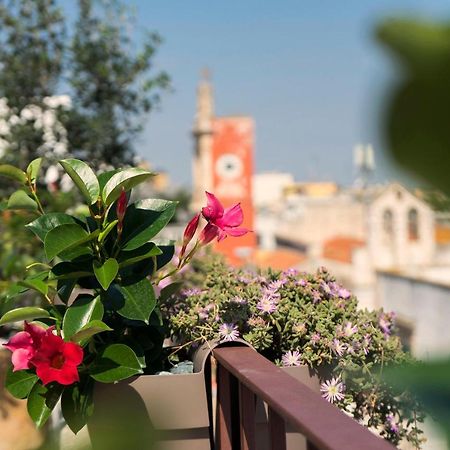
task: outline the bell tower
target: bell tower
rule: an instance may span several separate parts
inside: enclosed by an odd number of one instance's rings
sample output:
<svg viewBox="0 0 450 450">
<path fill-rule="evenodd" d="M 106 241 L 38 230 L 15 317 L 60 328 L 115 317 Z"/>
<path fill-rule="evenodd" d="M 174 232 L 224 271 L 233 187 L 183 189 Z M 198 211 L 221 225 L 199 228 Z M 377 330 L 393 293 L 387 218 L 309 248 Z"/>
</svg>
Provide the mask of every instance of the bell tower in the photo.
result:
<svg viewBox="0 0 450 450">
<path fill-rule="evenodd" d="M 208 69 L 203 69 L 202 73 L 202 77 L 197 89 L 197 106 L 194 124 L 192 133 L 194 138 L 194 154 L 192 172 L 193 170 L 193 191 L 192 210 L 198 210 L 204 205 L 205 199 L 205 190 L 212 190 L 213 179 L 212 170 L 212 133 L 214 109 L 214 103 L 212 86 L 210 80 L 210 74 Z"/>
<path fill-rule="evenodd" d="M 216 117 L 214 114 L 213 93 L 208 71 L 204 70 L 197 91 L 197 107 L 193 130 L 195 145 L 193 164 L 193 193 L 192 210 L 197 211 L 206 204 L 205 190 L 214 193 L 220 200 L 226 208 L 240 202 L 244 213 L 244 220 L 243 227 L 254 230 L 254 219 L 252 193 L 254 136 L 254 123 L 252 117 L 240 116 Z M 237 239 L 229 238 L 215 245 L 215 249 L 224 255 L 231 264 L 240 265 L 250 260 L 256 248 L 256 239 L 254 233 L 249 233 Z"/>
</svg>

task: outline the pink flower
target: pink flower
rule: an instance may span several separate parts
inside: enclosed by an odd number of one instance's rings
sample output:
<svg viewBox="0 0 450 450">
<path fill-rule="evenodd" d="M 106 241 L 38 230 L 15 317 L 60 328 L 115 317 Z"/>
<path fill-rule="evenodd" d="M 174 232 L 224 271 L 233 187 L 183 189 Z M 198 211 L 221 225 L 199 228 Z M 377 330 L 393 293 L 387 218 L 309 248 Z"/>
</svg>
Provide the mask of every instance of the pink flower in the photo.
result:
<svg viewBox="0 0 450 450">
<path fill-rule="evenodd" d="M 183 239 L 183 243 L 179 256 L 180 260 L 182 258 L 185 252 L 187 246 L 194 236 L 197 230 L 199 222 L 200 216 L 198 212 L 191 220 L 187 225 L 185 229 Z"/>
<path fill-rule="evenodd" d="M 44 385 L 54 381 L 62 385 L 69 385 L 79 381 L 79 376 L 77 366 L 80 365 L 83 359 L 83 349 L 78 344 L 70 342 L 66 342 L 59 336 L 52 334 L 45 334 L 42 338 L 41 344 L 31 363 L 36 367 L 36 374 L 42 381 Z"/>
<path fill-rule="evenodd" d="M 212 235 L 213 230 L 215 231 L 218 241 L 225 239 L 228 235 L 236 237 L 242 236 L 251 231 L 240 227 L 243 221 L 243 214 L 242 209 L 239 203 L 229 208 L 225 209 L 218 199 L 212 194 L 206 191 L 207 199 L 207 206 L 201 209 L 203 216 L 208 222 L 207 227 L 210 225 L 210 229 L 208 231 L 208 238 Z"/>
<path fill-rule="evenodd" d="M 4 346 L 8 349 L 13 352 L 11 360 L 14 368 L 13 371 L 28 369 L 32 367 L 32 360 L 41 344 L 42 338 L 47 334 L 51 334 L 54 327 L 47 328 L 47 330 L 36 325 L 30 324 L 25 321 L 24 326 L 24 331 L 16 333 Z"/>
</svg>

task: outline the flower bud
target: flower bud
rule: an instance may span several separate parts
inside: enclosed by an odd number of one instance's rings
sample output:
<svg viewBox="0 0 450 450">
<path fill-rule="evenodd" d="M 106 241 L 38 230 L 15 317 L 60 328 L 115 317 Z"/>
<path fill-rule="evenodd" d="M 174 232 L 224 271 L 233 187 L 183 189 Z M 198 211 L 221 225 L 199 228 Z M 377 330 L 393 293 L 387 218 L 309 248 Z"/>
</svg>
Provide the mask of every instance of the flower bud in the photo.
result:
<svg viewBox="0 0 450 450">
<path fill-rule="evenodd" d="M 128 199 L 124 188 L 123 187 L 121 193 L 117 202 L 116 212 L 118 221 L 121 224 L 123 221 L 127 207 Z"/>
<path fill-rule="evenodd" d="M 219 235 L 219 230 L 216 226 L 209 223 L 202 229 L 200 236 L 200 244 L 205 245 L 209 243 L 215 238 Z"/>
<path fill-rule="evenodd" d="M 185 229 L 183 239 L 183 243 L 179 256 L 180 260 L 182 258 L 185 252 L 187 246 L 194 236 L 197 230 L 199 222 L 200 216 L 200 214 L 196 214 L 187 225 Z"/>
<path fill-rule="evenodd" d="M 199 224 L 200 214 L 196 214 L 187 225 L 184 232 L 183 243 L 183 245 L 186 245 L 191 241 L 197 230 L 198 224 Z"/>
</svg>

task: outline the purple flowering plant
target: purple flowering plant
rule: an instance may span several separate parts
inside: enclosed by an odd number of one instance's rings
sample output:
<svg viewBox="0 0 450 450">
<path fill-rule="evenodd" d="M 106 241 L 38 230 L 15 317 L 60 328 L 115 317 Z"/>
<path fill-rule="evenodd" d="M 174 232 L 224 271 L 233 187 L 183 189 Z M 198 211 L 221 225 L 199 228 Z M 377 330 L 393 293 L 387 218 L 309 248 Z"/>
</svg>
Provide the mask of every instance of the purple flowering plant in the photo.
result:
<svg viewBox="0 0 450 450">
<path fill-rule="evenodd" d="M 162 306 L 173 340 L 178 343 L 181 354 L 208 340 L 218 339 L 225 343 L 242 338 L 263 355 L 280 366 L 308 366 L 320 379 L 322 397 L 341 408 L 365 425 L 396 445 L 405 439 L 419 448 L 423 433 L 418 426 L 423 417 L 413 396 L 389 385 L 382 379 L 383 370 L 412 360 L 411 356 L 402 350 L 401 342 L 395 333 L 395 315 L 380 310 L 370 311 L 359 309 L 357 299 L 324 269 L 320 269 L 314 274 L 300 273 L 292 269 L 284 272 L 272 271 L 235 270 L 227 266 L 216 256 L 206 256 L 201 260 L 194 261 L 188 271 L 183 274 L 187 288 L 166 300 Z"/>
</svg>

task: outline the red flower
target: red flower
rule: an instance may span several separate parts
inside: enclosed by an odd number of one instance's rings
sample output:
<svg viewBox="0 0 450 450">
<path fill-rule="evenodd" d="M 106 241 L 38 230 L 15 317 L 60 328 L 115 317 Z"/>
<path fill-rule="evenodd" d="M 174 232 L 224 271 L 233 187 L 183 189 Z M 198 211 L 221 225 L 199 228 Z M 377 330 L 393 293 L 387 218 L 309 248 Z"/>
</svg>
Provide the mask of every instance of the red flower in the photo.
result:
<svg viewBox="0 0 450 450">
<path fill-rule="evenodd" d="M 36 325 L 30 324 L 25 321 L 24 326 L 24 331 L 15 334 L 4 346 L 8 349 L 13 352 L 11 359 L 14 368 L 13 371 L 28 369 L 32 367 L 32 360 L 40 346 L 42 339 L 44 336 L 53 332 L 54 327 L 52 327 L 45 329 Z"/>
<path fill-rule="evenodd" d="M 183 239 L 183 244 L 178 258 L 182 258 L 185 252 L 187 246 L 194 236 L 197 230 L 199 222 L 200 216 L 200 214 L 196 214 L 187 225 L 185 229 Z"/>
<path fill-rule="evenodd" d="M 219 242 L 224 239 L 229 235 L 236 237 L 244 235 L 252 230 L 244 228 L 239 228 L 243 221 L 243 214 L 242 209 L 239 203 L 225 210 L 220 202 L 213 194 L 206 192 L 207 198 L 207 206 L 201 209 L 203 216 L 208 222 L 202 233 L 204 240 L 201 237 L 202 243 L 210 242 L 216 235 Z"/>
<path fill-rule="evenodd" d="M 77 366 L 80 365 L 83 359 L 83 349 L 77 344 L 69 342 L 64 342 L 62 338 L 53 334 L 47 334 L 41 339 L 41 344 L 31 363 L 36 367 L 36 374 L 42 381 L 44 385 L 49 383 L 55 381 L 62 385 L 69 385 L 79 381 L 79 376 Z"/>
</svg>

